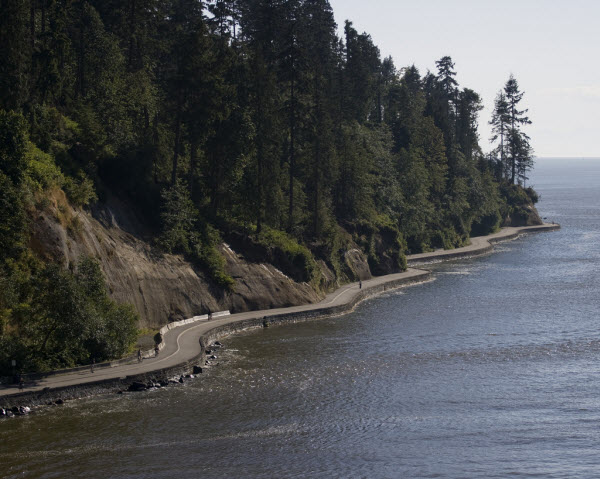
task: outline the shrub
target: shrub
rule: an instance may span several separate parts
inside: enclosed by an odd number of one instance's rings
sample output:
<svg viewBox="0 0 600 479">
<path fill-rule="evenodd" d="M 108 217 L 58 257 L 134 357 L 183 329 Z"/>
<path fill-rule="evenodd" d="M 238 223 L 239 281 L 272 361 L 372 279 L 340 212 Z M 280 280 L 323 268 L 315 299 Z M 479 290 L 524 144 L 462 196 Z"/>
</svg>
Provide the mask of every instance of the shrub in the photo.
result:
<svg viewBox="0 0 600 479">
<path fill-rule="evenodd" d="M 312 254 L 305 246 L 301 245 L 293 238 L 285 232 L 264 227 L 257 239 L 258 243 L 268 248 L 270 247 L 279 249 L 287 258 L 293 266 L 301 272 L 301 280 L 307 282 L 313 282 L 317 280 L 319 276 L 319 270 Z"/>
<path fill-rule="evenodd" d="M 64 181 L 64 177 L 61 171 L 55 163 L 54 158 L 49 154 L 42 151 L 32 143 L 28 142 L 26 154 L 27 163 L 27 167 L 25 175 L 26 180 L 32 192 L 41 192 L 52 187 L 61 187 Z"/>
<path fill-rule="evenodd" d="M 88 205 L 97 201 L 97 197 L 93 181 L 82 171 L 80 170 L 75 178 L 69 177 L 65 177 L 63 188 L 70 202 L 77 207 L 83 207 Z"/>
<path fill-rule="evenodd" d="M 0 370 L 5 373 L 10 369 L 10 359 L 17 359 L 21 368 L 30 371 L 39 371 L 88 363 L 93 359 L 100 361 L 121 357 L 130 350 L 137 337 L 137 315 L 131 306 L 118 304 L 109 298 L 103 276 L 98 263 L 90 258 L 82 258 L 77 265 L 74 272 L 64 269 L 57 265 L 40 265 L 32 272 L 24 291 L 29 291 L 24 301 L 14 306 L 11 315 L 13 333 L 0 336 Z"/>
<path fill-rule="evenodd" d="M 197 221 L 198 213 L 191 199 L 185 183 L 178 179 L 175 184 L 169 188 L 164 189 L 161 193 L 162 202 L 160 214 L 162 229 L 158 242 L 162 248 L 171 253 L 177 253 L 188 254 L 192 253 L 192 245 L 191 236 L 193 232 Z"/>
<path fill-rule="evenodd" d="M 194 260 L 206 268 L 210 276 L 217 285 L 223 288 L 231 290 L 235 284 L 235 280 L 229 275 L 225 271 L 226 260 L 218 250 L 215 244 L 202 244 L 201 242 L 197 242 L 194 246 Z"/>
<path fill-rule="evenodd" d="M 529 187 L 525 189 L 525 192 L 533 204 L 536 204 L 539 200 L 539 196 L 537 192 L 531 187 Z"/>
</svg>

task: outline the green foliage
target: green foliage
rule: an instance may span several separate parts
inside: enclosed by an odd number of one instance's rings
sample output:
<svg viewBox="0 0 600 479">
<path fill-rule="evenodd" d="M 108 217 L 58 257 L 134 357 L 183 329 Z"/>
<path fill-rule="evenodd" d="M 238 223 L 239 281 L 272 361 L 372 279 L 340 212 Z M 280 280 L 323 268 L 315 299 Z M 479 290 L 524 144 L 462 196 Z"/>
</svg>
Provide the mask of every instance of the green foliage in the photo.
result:
<svg viewBox="0 0 600 479">
<path fill-rule="evenodd" d="M 32 115 L 32 120 L 30 132 L 30 138 L 42 151 L 54 154 L 66 151 L 75 144 L 76 140 L 80 137 L 81 132 L 77 123 L 68 117 L 64 116 L 57 108 L 43 104 L 39 104 L 35 106 Z"/>
<path fill-rule="evenodd" d="M 298 243 L 295 239 L 285 232 L 269 228 L 265 228 L 256 236 L 256 241 L 267 248 L 273 248 L 281 251 L 295 269 L 301 272 L 299 280 L 316 284 L 319 278 L 319 270 L 312 254 L 308 248 Z"/>
<path fill-rule="evenodd" d="M 77 325 L 51 333 L 39 359 L 41 366 L 78 361 L 92 350 L 104 355 L 121 347 L 103 350 L 93 338 L 104 337 L 102 331 L 118 331 L 120 324 L 110 319 L 130 312 L 88 305 L 100 303 L 99 278 L 80 264 L 77 273 L 24 266 L 28 241 L 27 208 L 48 204 L 47 191 L 60 186 L 76 208 L 90 205 L 106 192 L 125 196 L 156 235 L 156 243 L 166 252 L 182 254 L 223 288 L 234 288 L 220 249 L 220 231 L 227 233 L 227 225 L 240 225 L 245 234 L 254 236 L 268 256 L 289 268 L 294 279 L 318 285 L 320 276 L 315 257 L 329 264 L 341 281 L 353 278 L 344 267 L 344 252 L 358 243 L 376 275 L 406 267 L 404 253 L 462 246 L 471 235 L 493 232 L 507 215 L 525 215 L 538 196 L 531 190 L 514 189 L 505 183 L 523 183 L 532 164 L 532 150 L 522 128 L 529 123 L 525 110 L 518 110 L 523 95 L 511 76 L 498 100 L 492 121 L 494 136 L 501 143 L 488 158 L 482 155 L 476 126 L 482 102 L 476 91 L 458 85 L 454 62 L 447 55 L 436 62 L 437 72 L 422 76 L 414 66 L 397 70 L 391 58 L 383 59 L 368 33 L 359 33 L 348 21 L 340 39 L 328 0 L 250 1 L 105 2 L 32 2 L 30 7 L 11 3 L 0 20 L 0 110 L 0 141 L 0 263 L 5 269 L 0 308 L 0 330 L 13 331 L 4 346 L 18 355 L 41 346 L 36 343 L 62 309 L 77 308 L 79 333 L 91 341 L 82 346 L 75 337 L 63 357 L 51 357 L 47 345 L 57 346 Z M 42 291 L 62 282 L 62 298 Z M 35 287 L 42 300 L 38 306 L 30 303 Z M 76 237 L 77 218 L 67 226 Z M 24 350 L 19 335 L 31 341 Z M 15 317 L 32 319 L 16 324 Z"/>
<path fill-rule="evenodd" d="M 221 240 L 218 231 L 208 224 L 203 222 L 201 229 L 196 226 L 200 224 L 198 212 L 191 199 L 185 183 L 181 180 L 177 180 L 173 186 L 163 191 L 161 196 L 163 202 L 161 210 L 162 232 L 159 238 L 159 244 L 166 252 L 183 254 L 206 269 L 210 277 L 221 287 L 232 290 L 235 282 L 225 271 L 226 261 L 219 251 L 218 246 Z"/>
<path fill-rule="evenodd" d="M 164 189 L 161 194 L 162 202 L 160 217 L 162 224 L 162 232 L 158 240 L 161 247 L 165 249 L 167 252 L 189 254 L 192 252 L 192 239 L 191 237 L 198 219 L 198 212 L 191 199 L 185 183 L 181 180 L 177 180 L 175 184 L 169 188 Z"/>
<path fill-rule="evenodd" d="M 64 179 L 63 188 L 72 205 L 79 207 L 87 206 L 97 201 L 97 197 L 95 189 L 94 183 L 81 169 L 77 174 L 75 178 L 71 177 L 67 177 Z"/>
<path fill-rule="evenodd" d="M 502 195 L 506 202 L 502 210 L 503 218 L 511 218 L 513 223 L 527 225 L 531 216 L 531 207 L 538 198 L 537 193 L 531 188 L 525 189 L 519 185 L 507 183 L 503 183 L 501 187 Z"/>
<path fill-rule="evenodd" d="M 27 236 L 27 220 L 23 203 L 23 196 L 22 191 L 18 187 L 14 185 L 10 178 L 0 171 L 0 264 L 10 258 L 17 257 L 19 253 L 24 247 Z"/>
<path fill-rule="evenodd" d="M 194 246 L 194 250 L 193 259 L 202 265 L 206 269 L 213 280 L 219 287 L 229 290 L 233 290 L 235 285 L 235 280 L 225 272 L 226 261 L 222 254 L 219 251 L 216 245 L 197 243 Z"/>
<path fill-rule="evenodd" d="M 210 276 L 217 285 L 224 289 L 233 290 L 235 285 L 235 281 L 226 271 L 226 260 L 218 249 L 221 242 L 221 238 L 219 232 L 209 224 L 205 224 L 200 235 L 196 234 L 192 236 L 192 243 L 193 249 L 191 258 L 205 268 Z"/>
<path fill-rule="evenodd" d="M 0 109 L 0 171 L 10 179 L 15 185 L 19 185 L 23 178 L 27 165 L 26 159 L 27 143 L 27 124 L 22 115 L 12 112 L 7 112 Z"/>
<path fill-rule="evenodd" d="M 529 188 L 525 188 L 525 192 L 529 198 L 532 204 L 536 204 L 539 200 L 539 196 L 537 192 L 531 187 L 527 187 Z"/>
<path fill-rule="evenodd" d="M 82 258 L 77 265 L 74 272 L 62 269 L 59 265 L 37 265 L 32 272 L 26 288 L 22 288 L 22 301 L 13 307 L 8 322 L 13 332 L 1 335 L 0 342 L 5 348 L 0 348 L 0 371 L 7 373 L 10 368 L 10 359 L 17 359 L 22 370 L 29 371 L 40 371 L 89 363 L 92 359 L 101 361 L 120 357 L 129 351 L 137 336 L 136 324 L 139 318 L 130 305 L 120 305 L 109 299 L 99 265 L 96 261 L 89 258 Z"/>
<path fill-rule="evenodd" d="M 27 168 L 25 175 L 28 186 L 32 192 L 40 193 L 52 187 L 62 187 L 65 179 L 61 171 L 56 164 L 52 155 L 44 152 L 32 143 L 28 141 L 26 154 Z"/>
</svg>

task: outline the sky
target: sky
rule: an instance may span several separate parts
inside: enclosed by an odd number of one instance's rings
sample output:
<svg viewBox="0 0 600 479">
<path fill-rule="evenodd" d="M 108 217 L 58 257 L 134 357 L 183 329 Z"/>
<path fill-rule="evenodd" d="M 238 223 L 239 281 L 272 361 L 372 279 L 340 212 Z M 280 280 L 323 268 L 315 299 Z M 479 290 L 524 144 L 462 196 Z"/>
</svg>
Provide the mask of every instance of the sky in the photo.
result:
<svg viewBox="0 0 600 479">
<path fill-rule="evenodd" d="M 379 48 L 383 58 L 391 55 L 397 68 L 415 64 L 423 75 L 429 70 L 436 72 L 435 61 L 446 55 L 452 56 L 459 86 L 471 88 L 481 95 L 485 108 L 479 114 L 480 144 L 485 152 L 491 150 L 489 121 L 495 96 L 512 73 L 525 94 L 521 103 L 528 110 L 532 124 L 525 128 L 537 157 L 600 157 L 599 129 L 600 123 L 600 24 L 600 1 L 594 0 L 423 0 L 330 0 L 341 36 L 345 20 L 350 20 L 358 31 L 368 33 Z"/>
</svg>

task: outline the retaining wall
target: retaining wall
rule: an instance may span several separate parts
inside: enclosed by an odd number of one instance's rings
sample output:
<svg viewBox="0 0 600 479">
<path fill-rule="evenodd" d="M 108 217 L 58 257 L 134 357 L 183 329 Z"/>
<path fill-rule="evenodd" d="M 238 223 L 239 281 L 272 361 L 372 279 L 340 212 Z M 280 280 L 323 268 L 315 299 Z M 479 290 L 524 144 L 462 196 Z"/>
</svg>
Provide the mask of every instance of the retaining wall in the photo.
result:
<svg viewBox="0 0 600 479">
<path fill-rule="evenodd" d="M 431 278 L 431 273 L 424 270 L 422 274 L 408 278 L 401 278 L 363 289 L 348 302 L 340 305 L 326 306 L 288 313 L 278 313 L 272 314 L 268 312 L 263 315 L 252 318 L 215 326 L 205 333 L 199 338 L 200 350 L 199 354 L 190 360 L 175 366 L 141 374 L 129 375 L 123 377 L 96 381 L 82 384 L 55 388 L 48 388 L 41 391 L 17 393 L 6 396 L 0 397 L 0 407 L 4 408 L 23 405 L 34 406 L 46 405 L 60 399 L 67 400 L 126 390 L 130 384 L 137 381 L 146 383 L 152 379 L 156 380 L 189 373 L 195 365 L 204 365 L 206 351 L 213 342 L 237 332 L 274 325 L 285 324 L 344 314 L 353 310 L 361 301 L 393 289 L 422 282 Z"/>
<path fill-rule="evenodd" d="M 364 288 L 348 302 L 344 304 L 309 308 L 301 311 L 285 313 L 265 313 L 261 316 L 214 326 L 199 338 L 200 346 L 200 353 L 190 360 L 175 366 L 146 373 L 58 388 L 46 389 L 42 391 L 17 393 L 7 396 L 0 397 L 0 407 L 11 407 L 15 405 L 41 405 L 61 399 L 74 399 L 104 393 L 115 392 L 126 389 L 134 381 L 147 382 L 153 379 L 169 377 L 189 372 L 196 365 L 204 365 L 206 349 L 216 340 L 241 331 L 273 325 L 284 324 L 343 314 L 352 310 L 363 300 L 400 287 L 425 281 L 431 278 L 431 272 L 424 271 L 421 275 L 393 280 Z M 407 263 L 413 264 L 475 256 L 490 252 L 493 248 L 492 244 L 512 239 L 524 233 L 560 229 L 560 224 L 525 228 L 512 233 L 492 238 L 486 238 L 486 242 L 481 247 L 465 251 L 450 251 L 428 257 L 408 258 Z M 160 329 L 162 335 L 175 327 L 208 318 L 204 315 L 172 323 Z M 127 359 L 95 365 L 99 368 L 113 367 L 119 364 L 132 362 L 132 357 Z M 39 377 L 71 371 L 75 371 L 90 368 L 87 366 L 37 375 Z M 226 316 L 229 312 L 213 313 L 213 317 Z M 153 348 L 144 354 L 154 354 Z M 28 378 L 35 378 L 36 375 L 28 375 Z"/>
</svg>

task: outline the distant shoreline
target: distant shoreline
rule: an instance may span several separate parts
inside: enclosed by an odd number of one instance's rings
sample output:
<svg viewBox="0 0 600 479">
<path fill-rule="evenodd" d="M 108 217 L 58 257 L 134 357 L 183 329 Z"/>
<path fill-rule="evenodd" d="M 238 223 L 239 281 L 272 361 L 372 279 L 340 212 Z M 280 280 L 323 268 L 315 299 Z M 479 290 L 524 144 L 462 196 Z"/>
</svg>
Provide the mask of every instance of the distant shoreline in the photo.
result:
<svg viewBox="0 0 600 479">
<path fill-rule="evenodd" d="M 239 313 L 210 321 L 205 320 L 170 330 L 165 336 L 163 350 L 159 356 L 140 363 L 126 363 L 119 361 L 98 365 L 94 373 L 87 367 L 64 373 L 49 373 L 21 391 L 15 387 L 0 386 L 0 407 L 11 407 L 17 405 L 43 405 L 60 400 L 70 400 L 100 394 L 125 390 L 133 382 L 145 382 L 189 372 L 195 366 L 204 367 L 206 351 L 213 342 L 240 331 L 345 314 L 353 310 L 360 302 L 387 291 L 429 280 L 432 275 L 429 271 L 410 268 L 404 272 L 377 277 L 358 283 L 348 284 L 327 295 L 325 299 L 318 303 L 276 309 Z M 481 255 L 492 251 L 494 243 L 515 238 L 524 233 L 559 230 L 560 224 L 544 224 L 530 227 L 508 227 L 490 235 L 471 238 L 471 243 L 467 246 L 451 250 L 441 250 L 407 256 L 407 262 L 410 266 Z"/>
</svg>

